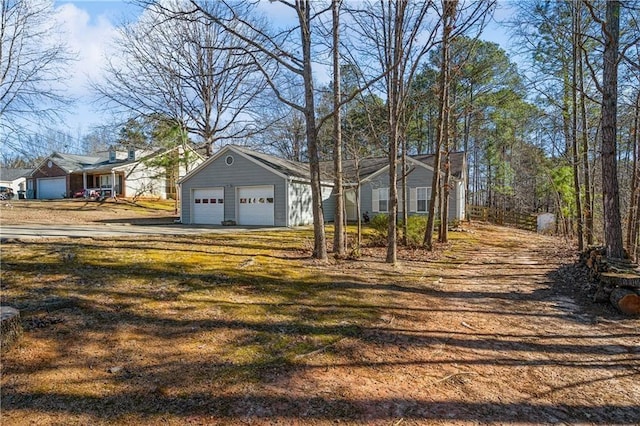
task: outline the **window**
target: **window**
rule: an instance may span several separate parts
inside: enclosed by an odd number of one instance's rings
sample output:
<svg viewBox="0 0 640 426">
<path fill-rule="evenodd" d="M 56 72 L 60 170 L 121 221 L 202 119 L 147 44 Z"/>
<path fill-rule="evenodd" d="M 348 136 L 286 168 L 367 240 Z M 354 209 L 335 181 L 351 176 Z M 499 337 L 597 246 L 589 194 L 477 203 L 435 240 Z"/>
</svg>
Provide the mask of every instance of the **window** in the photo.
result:
<svg viewBox="0 0 640 426">
<path fill-rule="evenodd" d="M 100 175 L 100 188 L 110 188 L 111 186 L 111 175 Z"/>
<path fill-rule="evenodd" d="M 425 187 L 418 187 L 415 192 L 416 196 L 416 212 L 426 213 L 428 210 L 428 205 L 430 198 L 431 188 Z"/>
<path fill-rule="evenodd" d="M 228 155 L 225 159 L 225 163 L 230 166 L 231 165 L 234 163 L 234 157 L 230 155 Z"/>
<path fill-rule="evenodd" d="M 376 211 L 383 212 L 388 212 L 389 202 L 389 192 L 388 188 L 379 188 L 378 191 L 378 210 Z"/>
</svg>

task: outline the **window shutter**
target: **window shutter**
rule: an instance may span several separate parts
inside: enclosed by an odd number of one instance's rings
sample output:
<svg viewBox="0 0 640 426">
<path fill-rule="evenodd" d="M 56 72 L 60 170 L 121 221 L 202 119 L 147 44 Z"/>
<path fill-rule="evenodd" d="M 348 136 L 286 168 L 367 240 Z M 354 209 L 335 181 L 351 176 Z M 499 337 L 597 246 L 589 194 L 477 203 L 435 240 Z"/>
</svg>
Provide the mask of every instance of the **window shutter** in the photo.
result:
<svg viewBox="0 0 640 426">
<path fill-rule="evenodd" d="M 411 189 L 410 187 L 409 207 L 409 211 L 412 212 L 416 212 L 417 210 L 417 188 L 413 187 Z"/>
<path fill-rule="evenodd" d="M 401 186 L 397 192 L 398 204 L 398 212 L 402 212 L 404 208 L 403 195 L 403 191 Z"/>
<path fill-rule="evenodd" d="M 372 212 L 379 212 L 379 189 L 375 188 L 372 188 Z"/>
</svg>

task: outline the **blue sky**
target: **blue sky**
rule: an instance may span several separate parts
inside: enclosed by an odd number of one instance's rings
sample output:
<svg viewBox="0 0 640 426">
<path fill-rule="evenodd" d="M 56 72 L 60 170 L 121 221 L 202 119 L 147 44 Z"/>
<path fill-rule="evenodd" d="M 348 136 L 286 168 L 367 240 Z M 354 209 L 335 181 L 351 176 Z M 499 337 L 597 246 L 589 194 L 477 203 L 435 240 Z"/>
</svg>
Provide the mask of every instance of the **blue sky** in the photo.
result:
<svg viewBox="0 0 640 426">
<path fill-rule="evenodd" d="M 78 55 L 78 60 L 69 71 L 69 78 L 67 82 L 70 94 L 80 100 L 65 118 L 65 122 L 61 123 L 62 129 L 69 132 L 73 136 L 78 137 L 91 130 L 93 126 L 104 124 L 108 116 L 98 111 L 90 102 L 89 80 L 101 80 L 101 69 L 110 41 L 115 34 L 115 27 L 124 20 L 134 20 L 139 12 L 138 7 L 129 2 L 118 0 L 104 0 L 100 1 L 82 0 L 55 0 L 54 4 L 59 14 L 61 26 L 66 33 L 69 45 Z M 496 42 L 506 49 L 507 39 L 506 31 L 493 23 L 491 27 L 483 36 L 484 39 Z M 509 14 L 508 1 L 502 0 L 501 6 L 496 15 L 498 20 L 503 19 Z M 270 4 L 264 10 L 273 10 L 275 6 Z"/>
</svg>

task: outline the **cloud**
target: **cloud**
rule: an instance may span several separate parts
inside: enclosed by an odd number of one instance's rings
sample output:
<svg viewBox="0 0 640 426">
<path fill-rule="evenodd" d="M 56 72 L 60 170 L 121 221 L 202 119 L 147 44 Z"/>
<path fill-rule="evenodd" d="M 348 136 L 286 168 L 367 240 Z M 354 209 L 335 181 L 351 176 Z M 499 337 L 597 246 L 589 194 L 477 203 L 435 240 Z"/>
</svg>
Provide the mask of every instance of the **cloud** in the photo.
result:
<svg viewBox="0 0 640 426">
<path fill-rule="evenodd" d="M 62 31 L 65 35 L 66 41 L 70 49 L 77 53 L 77 60 L 70 65 L 68 84 L 71 96 L 90 96 L 89 80 L 100 80 L 106 51 L 116 32 L 115 27 L 105 15 L 91 17 L 88 11 L 71 3 L 66 3 L 56 8 L 56 18 Z"/>
</svg>

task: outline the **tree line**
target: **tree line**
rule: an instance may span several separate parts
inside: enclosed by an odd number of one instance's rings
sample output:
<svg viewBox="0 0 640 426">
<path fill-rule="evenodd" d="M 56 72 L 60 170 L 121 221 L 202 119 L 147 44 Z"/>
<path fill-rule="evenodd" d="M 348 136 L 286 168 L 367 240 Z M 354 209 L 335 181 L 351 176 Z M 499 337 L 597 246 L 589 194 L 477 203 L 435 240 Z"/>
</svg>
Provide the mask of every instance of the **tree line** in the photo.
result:
<svg viewBox="0 0 640 426">
<path fill-rule="evenodd" d="M 314 258 L 328 258 L 320 188 L 320 164 L 325 161 L 332 162 L 336 189 L 344 181 L 343 161 L 385 156 L 389 165 L 389 208 L 387 262 L 397 262 L 397 245 L 406 242 L 407 209 L 397 205 L 408 200 L 405 183 L 406 155 L 435 153 L 434 176 L 423 243 L 430 250 L 434 241 L 446 242 L 450 152 L 465 151 L 467 158 L 467 203 L 525 212 L 553 211 L 559 219 L 559 231 L 576 240 L 580 248 L 603 241 L 613 257 L 623 257 L 623 248 L 637 258 L 640 221 L 640 139 L 638 132 L 640 97 L 639 2 L 573 0 L 565 2 L 531 0 L 508 4 L 516 9 L 503 27 L 513 42 L 517 63 L 500 46 L 481 38 L 499 3 L 493 0 L 369 1 L 362 2 L 287 0 L 272 2 L 172 0 L 160 1 L 140 0 L 140 17 L 119 27 L 114 46 L 117 53 L 106 62 L 104 80 L 92 82 L 97 102 L 121 120 L 117 131 L 102 128 L 84 136 L 76 150 L 88 152 L 113 143 L 149 145 L 191 143 L 210 155 L 227 142 L 246 144 L 310 165 L 314 220 Z M 52 44 L 38 72 L 22 73 L 26 64 L 31 64 L 46 21 L 28 9 L 36 4 L 45 11 L 48 1 L 2 0 L 2 56 L 0 60 L 0 116 L 3 139 L 20 153 L 39 152 L 33 145 L 60 138 L 35 138 L 28 124 L 63 99 L 60 91 L 41 82 L 56 80 L 72 55 L 60 44 Z M 338 190 L 333 250 L 335 256 L 345 256 L 347 243 L 342 190 Z M 19 34 L 21 44 L 33 49 L 15 49 Z"/>
</svg>

